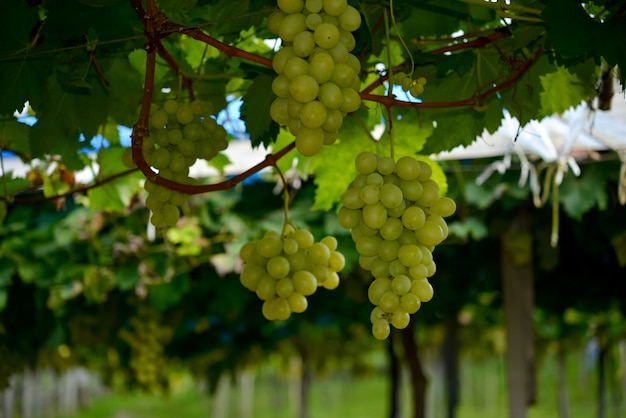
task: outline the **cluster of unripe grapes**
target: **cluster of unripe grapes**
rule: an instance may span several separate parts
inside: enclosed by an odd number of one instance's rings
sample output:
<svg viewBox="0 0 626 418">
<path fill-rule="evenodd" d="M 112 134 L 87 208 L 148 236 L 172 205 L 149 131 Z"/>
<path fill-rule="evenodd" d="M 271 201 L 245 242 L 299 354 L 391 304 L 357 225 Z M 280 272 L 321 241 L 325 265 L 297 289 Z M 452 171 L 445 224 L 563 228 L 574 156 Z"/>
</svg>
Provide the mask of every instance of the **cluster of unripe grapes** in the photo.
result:
<svg viewBox="0 0 626 418">
<path fill-rule="evenodd" d="M 144 138 L 142 148 L 143 155 L 148 164 L 158 171 L 159 176 L 183 184 L 193 184 L 195 180 L 189 176 L 189 168 L 199 159 L 210 160 L 227 147 L 226 131 L 210 115 L 212 110 L 210 104 L 202 101 L 193 101 L 189 103 L 180 103 L 174 100 L 168 100 L 161 106 L 152 103 L 149 120 L 150 124 L 149 135 Z M 144 187 L 148 194 L 146 205 L 152 213 L 150 221 L 155 227 L 174 226 L 180 218 L 180 209 L 185 201 L 185 196 L 179 192 L 146 180 Z"/>
<path fill-rule="evenodd" d="M 269 29 L 281 38 L 283 46 L 273 58 L 273 67 L 278 75 L 273 81 L 272 88 L 277 97 L 271 105 L 270 114 L 273 120 L 286 127 L 295 137 L 296 147 L 301 154 L 308 156 L 316 155 L 323 146 L 332 144 L 336 140 L 345 115 L 358 109 L 361 103 L 359 94 L 361 65 L 357 57 L 350 53 L 355 47 L 355 39 L 352 33 L 360 27 L 361 19 L 359 12 L 344 0 L 278 0 L 278 9 L 270 15 L 268 22 Z"/>
<path fill-rule="evenodd" d="M 139 386 L 152 391 L 157 391 L 162 385 L 164 364 L 165 366 L 164 347 L 172 338 L 173 332 L 171 328 L 160 325 L 160 315 L 152 309 L 140 306 L 137 315 L 129 319 L 130 327 L 119 330 L 119 337 L 130 346 L 131 352 L 129 365 L 135 379 Z"/>
<path fill-rule="evenodd" d="M 247 242 L 240 250 L 240 256 L 244 263 L 240 278 L 242 285 L 252 291 L 263 301 L 262 312 L 267 320 L 287 320 L 291 314 L 304 312 L 308 305 L 307 296 L 313 295 L 319 286 L 332 290 L 339 285 L 338 273 L 345 265 L 345 258 L 337 249 L 337 240 L 331 236 L 324 237 L 321 241 L 316 242 L 311 232 L 303 229 L 296 229 L 287 224 L 282 234 L 268 230 L 260 240 Z"/>
<path fill-rule="evenodd" d="M 411 314 L 417 312 L 423 302 L 429 301 L 433 295 L 433 289 L 428 280 L 437 270 L 432 254 L 434 248 L 446 238 L 448 233 L 447 225 L 443 218 L 452 215 L 456 209 L 454 201 L 447 197 L 440 197 L 438 184 L 431 179 L 432 168 L 426 163 L 407 156 L 394 161 L 391 157 L 380 157 L 370 152 L 361 152 L 355 161 L 358 174 L 342 197 L 342 207 L 338 215 L 341 226 L 350 230 L 360 256 L 359 262 L 362 268 L 371 272 L 374 278 L 368 289 L 368 298 L 375 306 L 371 314 L 372 330 L 375 339 L 386 339 L 390 332 L 390 325 L 403 330 L 409 323 Z"/>
<path fill-rule="evenodd" d="M 400 85 L 404 92 L 409 92 L 413 97 L 418 98 L 424 91 L 424 87 L 427 81 L 425 77 L 419 77 L 416 79 L 414 79 L 409 75 L 403 72 L 399 72 L 395 76 L 397 84 Z"/>
</svg>

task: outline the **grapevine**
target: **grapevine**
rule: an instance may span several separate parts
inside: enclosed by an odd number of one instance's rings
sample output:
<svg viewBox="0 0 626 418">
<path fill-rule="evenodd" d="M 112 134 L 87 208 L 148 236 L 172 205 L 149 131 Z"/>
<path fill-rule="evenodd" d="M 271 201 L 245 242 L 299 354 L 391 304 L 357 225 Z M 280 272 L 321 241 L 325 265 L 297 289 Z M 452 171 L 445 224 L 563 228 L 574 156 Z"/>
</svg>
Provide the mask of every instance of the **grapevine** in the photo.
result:
<svg viewBox="0 0 626 418">
<path fill-rule="evenodd" d="M 372 331 L 375 338 L 384 340 L 390 334 L 390 326 L 403 330 L 409 323 L 411 315 L 419 310 L 421 303 L 432 299 L 433 289 L 428 279 L 436 272 L 436 266 L 432 254 L 436 246 L 447 237 L 448 231 L 444 218 L 452 215 L 456 208 L 454 201 L 447 197 L 440 197 L 438 184 L 431 179 L 432 170 L 428 164 L 407 156 L 394 161 L 391 157 L 380 157 L 370 152 L 362 152 L 356 158 L 355 163 L 358 174 L 342 197 L 342 207 L 338 213 L 340 226 L 350 230 L 360 256 L 359 264 L 366 270 L 371 272 L 374 278 L 368 289 L 368 298 L 375 306 L 371 313 Z"/>
</svg>

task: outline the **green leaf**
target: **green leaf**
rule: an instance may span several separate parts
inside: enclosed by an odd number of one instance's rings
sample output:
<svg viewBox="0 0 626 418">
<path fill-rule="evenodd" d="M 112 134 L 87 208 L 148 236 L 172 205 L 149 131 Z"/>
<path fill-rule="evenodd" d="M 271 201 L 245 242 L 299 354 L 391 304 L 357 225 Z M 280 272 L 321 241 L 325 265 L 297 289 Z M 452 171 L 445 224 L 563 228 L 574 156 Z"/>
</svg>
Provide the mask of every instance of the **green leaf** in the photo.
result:
<svg viewBox="0 0 626 418">
<path fill-rule="evenodd" d="M 224 172 L 225 167 L 226 167 L 232 163 L 228 156 L 223 153 L 219 153 L 219 154 L 207 162 L 209 166 L 216 168 L 222 175 Z"/>
<path fill-rule="evenodd" d="M 472 239 L 478 241 L 484 238 L 488 235 L 488 228 L 482 221 L 475 217 L 470 216 L 461 221 L 455 221 L 450 223 L 448 227 L 450 234 L 458 237 L 462 239 Z"/>
<path fill-rule="evenodd" d="M 554 114 L 561 114 L 565 111 L 581 103 L 589 98 L 594 92 L 588 80 L 584 81 L 579 79 L 577 75 L 573 74 L 563 67 L 557 67 L 556 71 L 540 77 L 543 88 L 541 95 L 541 103 L 542 115 L 547 116 Z"/>
<path fill-rule="evenodd" d="M 4 195 L 5 191 L 9 195 L 4 197 L 12 196 L 30 187 L 30 182 L 23 178 L 18 177 L 14 178 L 10 172 L 5 176 L 0 176 L 0 195 Z"/>
<path fill-rule="evenodd" d="M 162 311 L 178 304 L 182 298 L 190 289 L 189 273 L 177 275 L 168 283 L 152 286 L 148 288 L 150 304 L 159 311 Z"/>
<path fill-rule="evenodd" d="M 49 66 L 42 60 L 29 57 L 36 45 L 31 42 L 31 30 L 34 30 L 33 35 L 38 33 L 36 29 L 39 20 L 38 7 L 28 7 L 28 2 L 22 1 L 14 1 L 10 2 L 2 2 L 0 8 L 0 39 L 4 40 L 0 44 L 0 56 L 4 58 L 1 63 L 0 80 L 0 114 L 11 113 L 21 111 L 26 101 L 30 101 L 31 106 L 36 107 L 42 103 L 46 86 L 46 80 L 49 74 Z"/>
<path fill-rule="evenodd" d="M 121 177 L 95 188 L 90 189 L 87 193 L 89 200 L 89 207 L 96 210 L 117 211 L 122 211 L 129 205 L 131 200 L 138 192 L 143 175 L 139 172 L 135 172 Z M 122 161 L 122 156 L 124 152 L 124 148 L 120 147 L 110 147 L 99 151 L 98 161 L 100 169 L 98 176 L 99 181 L 103 180 L 115 174 L 128 170 L 124 165 Z"/>
<path fill-rule="evenodd" d="M 253 145 L 255 147 L 261 144 L 267 146 L 274 141 L 278 133 L 278 124 L 271 119 L 269 109 L 275 97 L 271 87 L 273 77 L 263 74 L 259 74 L 253 81 L 243 98 L 243 103 L 241 107 L 241 117 L 245 124 Z"/>
<path fill-rule="evenodd" d="M 567 215 L 577 220 L 581 220 L 583 215 L 592 208 L 597 205 L 600 210 L 606 209 L 608 201 L 606 179 L 600 170 L 590 167 L 585 167 L 582 174 L 577 177 L 570 173 L 565 176 L 559 190 L 559 199 Z"/>
</svg>

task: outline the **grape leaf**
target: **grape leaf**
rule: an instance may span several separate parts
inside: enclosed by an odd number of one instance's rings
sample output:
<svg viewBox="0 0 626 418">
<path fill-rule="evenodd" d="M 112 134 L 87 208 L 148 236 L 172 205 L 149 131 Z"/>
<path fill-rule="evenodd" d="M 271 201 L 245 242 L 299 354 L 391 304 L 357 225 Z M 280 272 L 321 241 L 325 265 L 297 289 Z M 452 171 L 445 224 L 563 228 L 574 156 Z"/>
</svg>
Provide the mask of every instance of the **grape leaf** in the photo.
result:
<svg viewBox="0 0 626 418">
<path fill-rule="evenodd" d="M 247 92 L 243 98 L 243 103 L 240 110 L 242 119 L 245 123 L 253 145 L 255 147 L 261 144 L 266 146 L 274 141 L 278 133 L 278 124 L 271 119 L 269 109 L 275 97 L 271 87 L 273 77 L 265 74 L 259 74 L 253 81 Z"/>
<path fill-rule="evenodd" d="M 106 122 L 107 117 L 108 99 L 106 92 L 100 82 L 91 78 L 93 88 L 90 93 L 81 92 L 76 93 L 62 87 L 53 75 L 49 83 L 47 106 L 41 109 L 37 114 L 38 120 L 31 130 L 30 143 L 33 158 L 48 154 L 63 155 L 64 163 L 71 169 L 78 169 L 85 165 L 77 155 L 78 149 L 86 145 L 79 142 L 79 134 L 83 134 L 88 141 L 97 133 L 99 127 Z"/>
<path fill-rule="evenodd" d="M 577 75 L 571 73 L 563 67 L 557 67 L 556 71 L 540 77 L 543 88 L 541 95 L 541 109 L 544 116 L 555 114 L 561 114 L 565 111 L 574 106 L 581 103 L 589 97 L 589 93 L 593 94 L 593 90 L 589 91 L 588 87 L 590 84 L 579 79 Z"/>
<path fill-rule="evenodd" d="M 138 192 L 143 175 L 139 172 L 135 172 L 106 183 L 98 187 L 90 189 L 87 193 L 89 200 L 89 207 L 96 210 L 117 211 L 122 211 L 129 205 L 131 200 Z M 122 161 L 122 156 L 124 152 L 124 148 L 120 147 L 111 147 L 109 148 L 104 148 L 99 151 L 98 161 L 100 169 L 98 176 L 98 180 L 103 180 L 112 175 L 127 170 Z"/>
<path fill-rule="evenodd" d="M 585 168 L 580 176 L 577 177 L 570 173 L 565 176 L 560 187 L 559 198 L 565 212 L 573 219 L 580 220 L 584 214 L 596 205 L 601 210 L 605 210 L 608 202 L 606 179 L 600 170 L 591 166 Z"/>
<path fill-rule="evenodd" d="M 330 147 L 323 147 L 320 153 L 312 157 L 311 168 L 315 174 L 314 181 L 316 186 L 314 210 L 331 210 L 341 199 L 342 195 L 357 174 L 354 164 L 354 160 L 357 154 L 362 151 L 376 152 L 378 143 L 374 141 L 368 140 L 362 125 L 354 118 L 346 118 L 341 129 L 338 141 Z"/>
<path fill-rule="evenodd" d="M 0 39 L 4 40 L 0 44 L 0 55 L 3 59 L 0 74 L 0 83 L 3 87 L 0 91 L 0 114 L 7 113 L 11 114 L 16 110 L 21 111 L 25 102 L 30 100 L 31 106 L 36 107 L 41 103 L 45 91 L 46 79 L 49 74 L 49 69 L 43 60 L 36 60 L 29 57 L 30 52 L 36 52 L 31 44 L 31 32 L 36 26 L 39 19 L 37 8 L 29 8 L 26 2 L 2 2 L 0 6 Z"/>
<path fill-rule="evenodd" d="M 3 121 L 0 121 L 0 149 L 5 150 L 9 150 L 17 153 L 20 157 L 25 156 L 30 156 L 30 146 L 28 137 L 30 128 L 29 126 L 19 122 L 13 118 L 9 119 L 8 118 Z"/>
</svg>

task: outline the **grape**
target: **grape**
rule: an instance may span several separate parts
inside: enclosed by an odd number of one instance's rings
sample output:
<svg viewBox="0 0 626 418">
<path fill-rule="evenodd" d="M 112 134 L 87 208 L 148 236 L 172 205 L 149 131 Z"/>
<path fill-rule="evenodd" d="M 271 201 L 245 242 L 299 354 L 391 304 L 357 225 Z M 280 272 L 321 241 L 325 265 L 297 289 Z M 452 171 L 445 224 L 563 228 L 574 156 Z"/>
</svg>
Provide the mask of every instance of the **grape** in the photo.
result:
<svg viewBox="0 0 626 418">
<path fill-rule="evenodd" d="M 307 74 L 302 74 L 295 77 L 292 81 L 289 88 L 291 96 L 296 100 L 302 103 L 306 103 L 311 101 L 315 99 L 319 92 L 319 85 L 315 79 L 311 76 Z"/>
<path fill-rule="evenodd" d="M 317 128 L 321 127 L 326 119 L 327 115 L 327 110 L 325 106 L 318 101 L 314 100 L 303 105 L 300 113 L 301 115 L 301 121 L 303 125 L 309 128 Z"/>
<path fill-rule="evenodd" d="M 326 13 L 332 16 L 339 16 L 345 12 L 347 8 L 348 4 L 347 5 L 347 0 L 323 0 L 323 8 Z"/>
<path fill-rule="evenodd" d="M 390 324 L 385 318 L 375 320 L 372 325 L 372 333 L 375 338 L 379 340 L 384 340 L 389 336 L 390 332 Z"/>
<path fill-rule="evenodd" d="M 344 94 L 342 90 L 338 85 L 333 82 L 327 82 L 319 85 L 319 100 L 326 108 L 331 109 L 340 109 L 344 102 Z M 341 120 L 343 120 L 343 116 L 341 116 Z"/>
<path fill-rule="evenodd" d="M 292 42 L 297 34 L 306 30 L 306 25 L 305 16 L 301 13 L 287 14 L 281 21 L 279 25 L 278 33 L 282 40 L 286 42 Z"/>
<path fill-rule="evenodd" d="M 335 47 L 339 42 L 340 38 L 340 34 L 339 30 L 336 25 L 334 25 L 331 23 L 320 23 L 315 29 L 313 33 L 314 37 L 315 43 L 322 48 L 327 49 L 331 49 Z"/>
<path fill-rule="evenodd" d="M 352 32 L 356 31 L 360 27 L 361 23 L 361 17 L 359 12 L 352 6 L 348 5 L 343 13 L 338 18 L 340 26 L 347 31 Z"/>
<path fill-rule="evenodd" d="M 302 155 L 307 156 L 312 156 L 318 153 L 323 145 L 324 139 L 324 131 L 320 128 L 311 128 L 304 126 L 296 133 L 296 146 Z"/>
<path fill-rule="evenodd" d="M 303 31 L 296 35 L 293 41 L 293 47 L 295 54 L 299 57 L 308 57 L 313 51 L 316 45 L 316 42 L 313 33 L 307 31 Z"/>
<path fill-rule="evenodd" d="M 297 313 L 301 313 L 305 311 L 308 306 L 308 302 L 305 296 L 300 293 L 294 292 L 289 295 L 288 299 L 289 306 L 292 312 Z"/>
<path fill-rule="evenodd" d="M 320 85 L 330 80 L 334 72 L 335 65 L 333 59 L 329 54 L 323 53 L 317 53 L 311 57 L 309 64 L 309 74 L 315 78 Z"/>
<path fill-rule="evenodd" d="M 435 274 L 437 268 L 431 251 L 447 237 L 448 229 L 443 216 L 451 216 L 456 208 L 452 199 L 439 197 L 439 187 L 430 177 L 432 170 L 428 164 L 410 157 L 402 157 L 396 162 L 391 158 L 378 156 L 369 152 L 360 152 L 354 160 L 358 174 L 344 193 L 338 216 L 340 225 L 350 231 L 358 253 L 360 266 L 371 273 L 374 278 L 368 289 L 368 298 L 375 307 L 371 314 L 372 330 L 376 338 L 387 338 L 390 326 L 400 329 L 405 328 L 410 323 L 410 315 L 418 311 L 422 303 L 431 300 L 434 291 L 427 279 Z"/>
<path fill-rule="evenodd" d="M 303 0 L 277 0 L 277 5 L 284 13 L 288 14 L 301 12 L 304 7 L 304 3 Z"/>
</svg>

